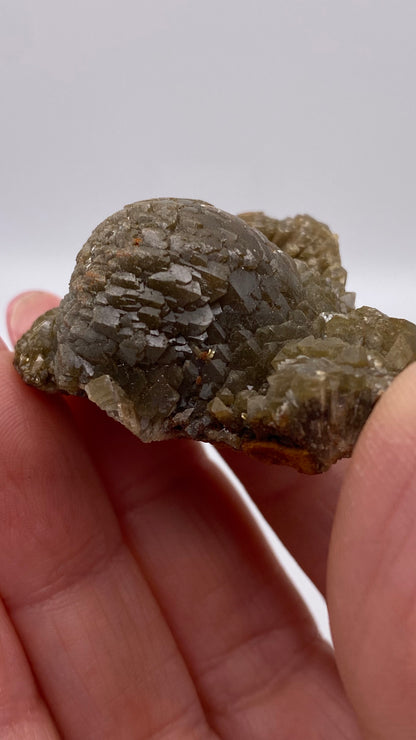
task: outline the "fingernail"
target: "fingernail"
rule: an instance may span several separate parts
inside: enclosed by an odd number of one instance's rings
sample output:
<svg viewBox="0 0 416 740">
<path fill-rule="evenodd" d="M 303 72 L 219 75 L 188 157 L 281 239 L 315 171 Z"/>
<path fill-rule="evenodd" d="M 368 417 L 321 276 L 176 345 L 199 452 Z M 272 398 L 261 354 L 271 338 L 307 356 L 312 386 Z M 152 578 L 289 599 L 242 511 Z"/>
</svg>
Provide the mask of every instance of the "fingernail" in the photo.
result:
<svg viewBox="0 0 416 740">
<path fill-rule="evenodd" d="M 8 350 L 7 346 L 0 336 L 0 351 Z"/>
<path fill-rule="evenodd" d="M 21 335 L 29 329 L 35 319 L 44 312 L 58 304 L 59 300 L 55 295 L 41 291 L 27 291 L 16 296 L 10 303 L 7 310 L 7 324 L 10 338 L 13 345 Z"/>
</svg>

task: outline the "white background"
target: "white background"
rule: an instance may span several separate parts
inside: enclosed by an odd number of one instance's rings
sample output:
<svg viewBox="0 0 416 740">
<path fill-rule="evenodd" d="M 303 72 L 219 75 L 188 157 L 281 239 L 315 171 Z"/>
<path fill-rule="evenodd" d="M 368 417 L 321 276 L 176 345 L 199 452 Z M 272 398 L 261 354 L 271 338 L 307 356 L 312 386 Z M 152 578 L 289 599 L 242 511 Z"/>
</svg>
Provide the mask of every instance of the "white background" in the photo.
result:
<svg viewBox="0 0 416 740">
<path fill-rule="evenodd" d="M 349 271 L 349 288 L 357 292 L 358 304 L 374 305 L 389 314 L 416 320 L 414 285 L 416 263 L 415 226 L 415 134 L 416 4 L 410 0 L 209 0 L 70 0 L 0 0 L 0 331 L 4 334 L 5 304 L 16 292 L 36 288 L 65 293 L 76 253 L 97 223 L 128 202 L 163 195 L 202 198 L 230 212 L 261 209 L 278 218 L 305 211 L 328 223 L 340 236 L 343 261 Z M 313 606 L 322 609 L 313 595 Z"/>
</svg>

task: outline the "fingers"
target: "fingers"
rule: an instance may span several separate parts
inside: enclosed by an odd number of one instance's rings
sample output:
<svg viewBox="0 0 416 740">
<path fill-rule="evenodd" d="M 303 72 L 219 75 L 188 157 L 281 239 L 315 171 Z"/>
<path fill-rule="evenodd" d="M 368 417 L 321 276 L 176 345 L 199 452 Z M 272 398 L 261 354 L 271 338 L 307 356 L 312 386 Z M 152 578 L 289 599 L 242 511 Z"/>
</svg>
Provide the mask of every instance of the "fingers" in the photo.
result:
<svg viewBox="0 0 416 740">
<path fill-rule="evenodd" d="M 18 740 L 24 737 L 42 740 L 58 740 L 59 734 L 49 710 L 40 694 L 29 664 L 20 641 L 5 609 L 0 601 L 0 736 L 12 740 Z M 9 352 L 5 343 L 0 337 L 0 352 Z"/>
<path fill-rule="evenodd" d="M 89 458 L 80 442 L 66 405 L 62 401 L 25 386 L 11 365 L 9 353 L 1 353 L 0 363 L 0 591 L 40 686 L 63 736 L 70 738 L 148 737 L 171 725 L 184 740 L 197 727 L 205 728 L 205 717 L 182 657 L 135 559 L 124 541 L 117 521 Z"/>
<path fill-rule="evenodd" d="M 226 477 L 204 457 L 201 446 L 183 442 L 144 445 L 89 404 L 75 403 L 72 407 L 79 420 L 79 435 L 88 440 L 90 455 L 107 490 L 129 547 L 158 601 L 189 668 L 212 724 L 225 738 L 268 738 L 273 734 L 303 733 L 306 719 L 324 736 L 335 738 L 341 729 L 347 737 L 356 738 L 353 720 L 328 649 L 319 640 L 312 620 Z M 92 515 L 99 531 L 105 534 L 108 530 L 90 473 L 80 472 L 81 455 L 68 460 L 68 471 L 79 470 L 62 499 L 72 501 L 72 542 L 81 524 L 89 530 Z M 143 585 L 130 582 L 121 590 L 132 592 L 134 605 L 128 615 L 132 624 L 141 625 L 144 610 L 153 629 L 137 628 L 133 635 L 138 644 L 145 640 L 145 666 L 152 665 L 147 648 L 157 652 L 158 664 L 166 638 L 163 632 L 157 641 L 154 630 L 159 623 L 157 614 L 148 615 Z M 128 562 L 112 574 L 111 587 L 94 586 L 110 615 L 115 602 L 118 614 L 124 605 L 119 593 L 114 594 L 115 582 L 125 584 Z M 60 556 L 53 550 L 51 559 L 67 577 L 69 561 L 61 520 L 53 524 L 59 535 Z M 67 592 L 78 602 L 92 592 L 84 567 L 82 579 L 86 591 Z M 174 691 L 181 682 L 176 673 L 168 688 L 177 710 L 180 705 Z M 114 633 L 123 637 L 129 624 L 118 624 L 119 617 L 108 625 Z M 75 619 L 68 638 L 71 645 L 82 627 Z M 96 624 L 103 624 L 103 618 L 95 612 L 89 640 L 96 636 Z M 105 645 L 105 653 L 118 666 L 121 658 Z M 54 427 L 46 445 L 49 449 L 59 431 Z M 123 638 L 118 648 L 128 666 Z M 134 641 L 127 646 L 133 657 L 137 651 Z M 53 653 L 63 648 L 53 640 Z M 33 634 L 25 635 L 25 641 L 33 643 Z M 88 688 L 96 703 L 95 687 Z M 76 663 L 81 664 L 81 656 L 77 650 Z M 68 444 L 61 439 L 60 444 L 66 451 Z M 125 674 L 117 675 L 119 681 L 125 681 Z M 56 598 L 51 603 L 56 612 Z"/>
<path fill-rule="evenodd" d="M 255 460 L 238 452 L 221 450 L 223 457 L 243 484 L 265 518 L 302 568 L 324 595 L 326 590 L 326 576 L 329 541 L 341 484 L 349 463 L 345 460 L 339 462 L 326 473 L 314 476 L 305 475 L 287 467 L 270 465 Z"/>
<path fill-rule="evenodd" d="M 33 740 L 59 740 L 59 736 L 56 726 L 44 701 L 40 694 L 21 644 L 11 623 L 3 604 L 0 602 L 0 736 L 9 740 L 20 740 L 24 738 L 33 738 Z"/>
<path fill-rule="evenodd" d="M 286 737 L 286 725 L 301 737 L 304 718 L 318 726 L 323 737 L 337 737 L 339 727 L 343 727 L 347 737 L 355 737 L 354 725 L 330 655 L 318 638 L 313 623 L 236 493 L 222 473 L 207 460 L 201 446 L 182 441 L 144 445 L 97 410 L 90 414 L 83 403 L 78 408 L 80 426 L 90 443 L 90 452 L 106 485 L 126 537 L 158 599 L 180 646 L 208 713 L 211 726 L 223 737 L 263 740 L 279 732 Z"/>
<path fill-rule="evenodd" d="M 30 327 L 33 322 L 39 315 L 53 307 L 59 303 L 59 298 L 53 294 L 41 291 L 30 291 L 20 294 L 13 299 L 10 303 L 7 310 L 7 321 L 9 336 L 13 345 L 26 330 Z"/>
<path fill-rule="evenodd" d="M 368 738 L 404 740 L 414 736 L 416 724 L 415 686 L 416 666 L 416 424 L 416 365 L 412 365 L 398 377 L 376 407 L 357 446 L 341 497 L 335 523 L 331 547 L 328 590 L 331 622 L 338 661 L 346 687 Z"/>
</svg>

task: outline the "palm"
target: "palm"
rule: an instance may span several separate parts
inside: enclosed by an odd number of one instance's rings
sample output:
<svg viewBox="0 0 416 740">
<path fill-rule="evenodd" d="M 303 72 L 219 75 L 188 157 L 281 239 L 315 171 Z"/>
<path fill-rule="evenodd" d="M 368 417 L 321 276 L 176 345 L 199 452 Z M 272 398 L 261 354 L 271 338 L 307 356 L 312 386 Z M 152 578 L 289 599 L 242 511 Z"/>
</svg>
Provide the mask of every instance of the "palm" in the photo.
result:
<svg viewBox="0 0 416 740">
<path fill-rule="evenodd" d="M 413 701 L 405 706 L 406 686 L 400 690 L 403 734 L 392 734 L 387 722 L 395 722 L 395 698 L 379 707 L 385 686 L 380 685 L 376 664 L 385 661 L 385 637 L 375 618 L 391 599 L 361 608 L 364 590 L 381 555 L 371 552 L 372 562 L 362 562 L 360 527 L 370 526 L 362 497 L 352 506 L 354 488 L 370 486 L 372 480 L 361 483 L 365 441 L 345 486 L 331 547 L 330 602 L 339 665 L 354 708 L 348 703 L 332 651 L 321 640 L 307 611 L 285 576 L 227 477 L 207 458 L 201 446 L 185 441 L 143 445 L 89 404 L 73 399 L 48 398 L 22 385 L 11 367 L 10 354 L 1 352 L 1 463 L 3 490 L 0 502 L 0 587 L 5 605 L 0 618 L 1 663 L 0 668 L 2 737 L 188 740 L 213 737 L 239 740 L 360 738 L 356 716 L 370 737 L 403 739 L 415 716 L 403 723 L 403 710 L 414 712 Z M 268 468 L 232 453 L 227 458 L 267 518 L 318 586 L 325 589 L 328 543 L 344 465 L 321 477 L 310 479 L 284 469 Z M 366 631 L 366 662 L 360 660 L 359 631 Z M 387 588 L 380 582 L 380 599 Z M 345 548 L 346 536 L 354 546 Z M 372 518 L 378 514 L 373 500 Z"/>
</svg>

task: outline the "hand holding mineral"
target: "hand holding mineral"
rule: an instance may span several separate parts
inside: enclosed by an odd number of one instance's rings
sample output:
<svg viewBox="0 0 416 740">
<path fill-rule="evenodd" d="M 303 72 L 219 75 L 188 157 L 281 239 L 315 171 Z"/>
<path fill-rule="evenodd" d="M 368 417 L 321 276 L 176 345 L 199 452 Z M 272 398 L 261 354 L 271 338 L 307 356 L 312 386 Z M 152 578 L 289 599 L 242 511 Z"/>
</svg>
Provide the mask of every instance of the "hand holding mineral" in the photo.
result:
<svg viewBox="0 0 416 740">
<path fill-rule="evenodd" d="M 202 446 L 182 439 L 147 446 L 84 399 L 52 397 L 24 385 L 11 366 L 11 355 L 0 341 L 0 592 L 2 597 L 0 683 L 3 701 L 2 734 L 9 737 L 126 738 L 150 737 L 267 740 L 271 737 L 410 740 L 416 726 L 414 687 L 416 671 L 414 600 L 414 565 L 416 554 L 415 448 L 416 444 L 416 364 L 404 371 L 378 403 L 357 443 L 352 461 L 342 461 L 320 476 L 304 476 L 287 467 L 268 466 L 228 448 L 225 458 L 272 529 L 326 598 L 335 650 L 322 640 L 295 584 L 291 583 L 230 476 L 206 455 Z M 31 293 L 16 298 L 8 312 L 10 338 L 14 343 L 42 311 L 56 304 L 54 296 Z"/>
</svg>

